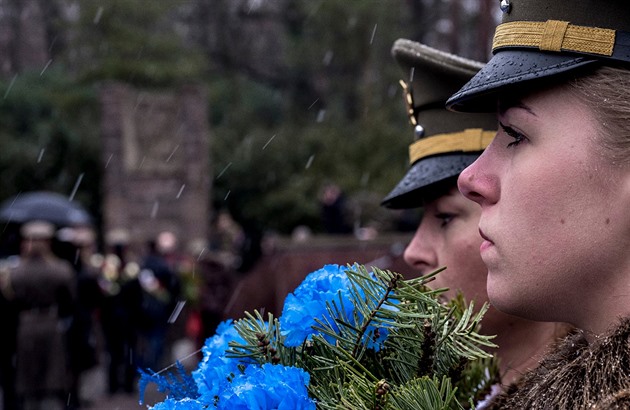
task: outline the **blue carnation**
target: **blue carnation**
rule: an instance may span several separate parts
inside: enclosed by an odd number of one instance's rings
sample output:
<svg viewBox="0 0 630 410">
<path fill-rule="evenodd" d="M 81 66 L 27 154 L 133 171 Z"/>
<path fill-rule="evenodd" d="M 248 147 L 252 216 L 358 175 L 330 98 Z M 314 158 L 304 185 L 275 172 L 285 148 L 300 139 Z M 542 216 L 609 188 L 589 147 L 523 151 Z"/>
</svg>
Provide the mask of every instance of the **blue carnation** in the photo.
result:
<svg viewBox="0 0 630 410">
<path fill-rule="evenodd" d="M 229 342 L 234 341 L 244 344 L 245 342 L 236 330 L 232 321 L 226 321 L 221 323 L 218 327 L 215 335 L 207 339 L 202 349 L 203 357 L 193 375 L 201 397 L 200 401 L 207 403 L 213 403 L 220 392 L 227 388 L 232 377 L 240 372 L 238 359 L 226 358 L 226 351 L 229 346 Z"/>
<path fill-rule="evenodd" d="M 266 410 L 270 409 L 285 410 L 306 410 L 315 409 L 315 402 L 309 398 L 307 388 L 311 376 L 301 368 L 289 367 L 267 363 L 261 366 L 248 366 L 244 372 L 235 377 L 227 389 L 223 391 L 217 404 L 217 409 L 226 410 Z"/>
<path fill-rule="evenodd" d="M 360 323 L 363 319 L 361 312 L 355 312 L 355 298 L 364 298 L 365 296 L 360 288 L 355 289 L 357 293 L 353 295 L 351 291 L 351 282 L 347 275 L 348 267 L 342 267 L 338 265 L 329 264 L 318 270 L 309 274 L 293 293 L 286 297 L 282 313 L 279 319 L 285 346 L 294 347 L 300 346 L 306 340 L 310 340 L 315 332 L 313 328 L 317 323 L 316 319 L 329 324 L 334 331 L 339 331 L 336 323 L 330 315 L 327 309 L 327 303 L 331 304 L 334 302 L 343 316 L 351 321 L 355 319 Z M 387 326 L 380 325 L 377 330 L 373 323 L 368 326 L 364 341 L 368 347 L 378 351 L 381 347 L 388 334 Z M 329 342 L 335 342 L 331 337 L 325 336 Z M 383 307 L 389 309 L 394 308 L 387 305 Z"/>
<path fill-rule="evenodd" d="M 350 302 L 350 282 L 345 272 L 348 268 L 337 265 L 329 264 L 318 270 L 309 274 L 293 293 L 289 294 L 285 300 L 283 310 L 279 320 L 282 333 L 285 338 L 284 342 L 285 346 L 294 347 L 301 345 L 305 340 L 310 339 L 314 331 L 312 327 L 316 324 L 316 318 L 332 321 L 327 311 L 326 304 L 334 301 L 341 310 L 339 299 L 343 300 L 343 310 L 350 317 L 354 308 Z"/>
</svg>

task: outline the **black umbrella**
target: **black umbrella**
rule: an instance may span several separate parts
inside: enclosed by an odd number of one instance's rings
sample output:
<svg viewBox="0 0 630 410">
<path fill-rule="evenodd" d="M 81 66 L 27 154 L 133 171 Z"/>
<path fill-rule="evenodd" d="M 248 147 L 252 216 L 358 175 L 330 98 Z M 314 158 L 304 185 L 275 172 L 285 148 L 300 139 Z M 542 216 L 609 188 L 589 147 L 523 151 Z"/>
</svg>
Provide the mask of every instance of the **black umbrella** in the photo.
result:
<svg viewBox="0 0 630 410">
<path fill-rule="evenodd" d="M 0 206 L 0 221 L 8 222 L 21 223 L 34 220 L 44 220 L 60 226 L 92 225 L 92 219 L 90 215 L 81 205 L 58 193 L 46 191 L 34 191 L 20 194 L 3 202 Z"/>
</svg>

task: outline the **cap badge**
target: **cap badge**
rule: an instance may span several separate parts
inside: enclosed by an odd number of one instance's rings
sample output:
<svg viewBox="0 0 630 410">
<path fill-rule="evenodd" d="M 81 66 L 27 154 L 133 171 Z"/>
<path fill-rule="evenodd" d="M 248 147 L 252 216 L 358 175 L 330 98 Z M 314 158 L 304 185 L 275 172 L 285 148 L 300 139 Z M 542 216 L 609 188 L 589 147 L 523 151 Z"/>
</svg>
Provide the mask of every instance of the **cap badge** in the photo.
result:
<svg viewBox="0 0 630 410">
<path fill-rule="evenodd" d="M 414 127 L 414 137 L 416 140 L 419 139 L 423 138 L 425 134 L 425 131 L 422 125 L 418 124 Z"/>
<path fill-rule="evenodd" d="M 503 13 L 509 14 L 511 10 L 511 5 L 510 0 L 501 0 L 500 4 L 500 8 Z"/>
</svg>

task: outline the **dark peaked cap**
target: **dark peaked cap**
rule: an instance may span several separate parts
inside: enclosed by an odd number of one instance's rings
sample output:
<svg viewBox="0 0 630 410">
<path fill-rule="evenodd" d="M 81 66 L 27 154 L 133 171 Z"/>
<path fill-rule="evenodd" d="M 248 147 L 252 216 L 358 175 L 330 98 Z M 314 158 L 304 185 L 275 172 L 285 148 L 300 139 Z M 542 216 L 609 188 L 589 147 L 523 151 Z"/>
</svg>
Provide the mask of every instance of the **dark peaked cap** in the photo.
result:
<svg viewBox="0 0 630 410">
<path fill-rule="evenodd" d="M 424 199 L 439 182 L 457 176 L 460 172 L 474 161 L 494 136 L 496 129 L 496 115 L 461 114 L 448 111 L 444 105 L 448 97 L 474 76 L 483 65 L 482 63 L 444 52 L 414 41 L 399 39 L 393 44 L 392 55 L 403 71 L 403 86 L 409 94 L 405 96 L 411 124 L 422 128 L 423 133 L 417 134 L 418 139 L 410 146 L 410 168 L 399 184 L 382 200 L 382 205 L 395 209 L 413 208 L 422 206 Z"/>
<path fill-rule="evenodd" d="M 544 80 L 552 81 L 570 75 L 579 70 L 603 64 L 626 63 L 630 69 L 630 0 L 624 0 L 503 0 L 495 2 L 503 13 L 502 22 L 496 29 L 493 44 L 493 57 L 475 77 L 450 98 L 447 104 L 450 109 L 465 112 L 495 111 L 497 92 L 516 87 L 533 86 Z"/>
</svg>

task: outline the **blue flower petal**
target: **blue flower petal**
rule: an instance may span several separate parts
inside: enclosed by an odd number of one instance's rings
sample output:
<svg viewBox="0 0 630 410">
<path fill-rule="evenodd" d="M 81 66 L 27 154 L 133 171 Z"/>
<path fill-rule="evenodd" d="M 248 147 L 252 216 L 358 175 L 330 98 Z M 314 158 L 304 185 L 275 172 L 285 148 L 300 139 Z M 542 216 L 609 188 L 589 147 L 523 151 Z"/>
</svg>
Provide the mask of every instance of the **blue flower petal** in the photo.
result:
<svg viewBox="0 0 630 410">
<path fill-rule="evenodd" d="M 316 319 L 330 318 L 325 304 L 333 302 L 337 303 L 341 297 L 348 314 L 352 312 L 352 305 L 349 301 L 349 280 L 345 272 L 348 268 L 337 265 L 325 265 L 323 268 L 309 274 L 293 293 L 289 294 L 285 300 L 283 310 L 279 320 L 282 331 L 285 337 L 284 344 L 290 347 L 300 346 L 305 340 L 310 339 L 314 332 L 312 326 L 316 325 Z"/>
</svg>

